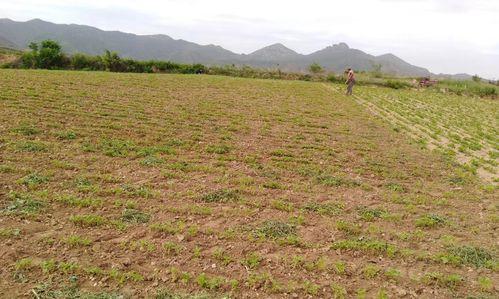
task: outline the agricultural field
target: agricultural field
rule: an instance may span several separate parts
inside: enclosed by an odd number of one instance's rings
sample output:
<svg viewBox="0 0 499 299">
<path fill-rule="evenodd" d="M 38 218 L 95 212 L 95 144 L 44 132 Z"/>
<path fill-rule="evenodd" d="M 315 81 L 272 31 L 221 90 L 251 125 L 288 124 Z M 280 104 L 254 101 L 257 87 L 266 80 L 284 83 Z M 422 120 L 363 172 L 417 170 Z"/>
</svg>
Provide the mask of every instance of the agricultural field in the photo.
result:
<svg viewBox="0 0 499 299">
<path fill-rule="evenodd" d="M 404 132 L 423 147 L 433 150 L 437 150 L 451 159 L 457 161 L 486 182 L 496 185 L 499 181 L 498 171 L 499 145 L 499 106 L 496 99 L 460 96 L 453 94 L 444 94 L 426 89 L 414 90 L 399 90 L 371 87 L 360 88 L 354 99 L 372 113 L 392 124 L 394 130 Z M 335 91 L 342 92 L 337 86 Z"/>
<path fill-rule="evenodd" d="M 261 80 L 199 75 L 132 74 L 62 71 L 0 70 L 0 297 L 69 298 L 454 298 L 459 297 L 496 298 L 499 294 L 497 171 L 497 101 L 423 92 L 359 87 L 355 98 L 343 96 L 343 85 L 295 81 Z"/>
</svg>

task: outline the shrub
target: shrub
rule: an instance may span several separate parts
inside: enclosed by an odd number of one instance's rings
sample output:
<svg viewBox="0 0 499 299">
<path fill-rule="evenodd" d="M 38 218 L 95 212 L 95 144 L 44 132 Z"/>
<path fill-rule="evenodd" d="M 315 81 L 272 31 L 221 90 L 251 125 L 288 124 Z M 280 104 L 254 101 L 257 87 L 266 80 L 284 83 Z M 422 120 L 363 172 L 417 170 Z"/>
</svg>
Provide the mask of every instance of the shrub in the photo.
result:
<svg viewBox="0 0 499 299">
<path fill-rule="evenodd" d="M 20 60 L 20 67 L 25 68 L 36 68 L 37 66 L 37 62 L 35 54 L 32 52 L 25 52 L 21 55 Z"/>
<path fill-rule="evenodd" d="M 345 79 L 340 76 L 338 76 L 334 74 L 329 74 L 331 75 L 328 75 L 326 80 L 333 83 L 338 83 L 343 84 L 345 81 Z"/>
<path fill-rule="evenodd" d="M 41 42 L 41 46 L 38 53 L 37 62 L 38 63 L 37 67 L 41 68 L 52 69 L 61 68 L 63 65 L 63 55 L 61 50 L 61 46 L 56 42 L 52 40 L 46 40 Z"/>
<path fill-rule="evenodd" d="M 318 74 L 323 72 L 323 67 L 317 63 L 313 62 L 315 63 L 312 63 L 309 67 L 309 71 L 314 74 Z"/>
<path fill-rule="evenodd" d="M 408 83 L 403 81 L 393 80 L 389 80 L 383 85 L 385 86 L 394 89 L 401 89 L 411 87 L 411 84 Z"/>
<path fill-rule="evenodd" d="M 32 42 L 29 46 L 31 51 L 23 53 L 21 57 L 21 61 L 22 67 L 27 68 L 57 69 L 62 68 L 68 64 L 68 58 L 62 53 L 62 49 L 58 42 L 51 40 L 44 40 L 39 44 Z"/>
<path fill-rule="evenodd" d="M 102 55 L 102 60 L 105 70 L 113 72 L 122 72 L 126 70 L 125 66 L 118 54 L 116 52 L 112 52 L 108 50 L 105 50 L 105 52 L 103 56 Z"/>
<path fill-rule="evenodd" d="M 101 57 L 99 56 L 91 56 L 84 54 L 78 53 L 73 55 L 70 59 L 71 68 L 75 70 L 87 70 L 96 71 L 105 70 L 105 68 Z"/>
</svg>

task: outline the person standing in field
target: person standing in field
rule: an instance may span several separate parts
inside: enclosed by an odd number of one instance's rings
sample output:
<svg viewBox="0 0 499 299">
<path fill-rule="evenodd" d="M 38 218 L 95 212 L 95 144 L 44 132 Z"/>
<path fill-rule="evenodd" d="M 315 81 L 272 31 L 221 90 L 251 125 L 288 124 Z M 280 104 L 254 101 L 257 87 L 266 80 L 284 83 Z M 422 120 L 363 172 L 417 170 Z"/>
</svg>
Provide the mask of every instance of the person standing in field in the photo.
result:
<svg viewBox="0 0 499 299">
<path fill-rule="evenodd" d="M 355 76 L 354 71 L 350 68 L 348 68 L 347 71 L 347 80 L 346 82 L 347 86 L 347 90 L 346 95 L 352 95 L 353 93 L 353 87 L 355 83 Z"/>
</svg>

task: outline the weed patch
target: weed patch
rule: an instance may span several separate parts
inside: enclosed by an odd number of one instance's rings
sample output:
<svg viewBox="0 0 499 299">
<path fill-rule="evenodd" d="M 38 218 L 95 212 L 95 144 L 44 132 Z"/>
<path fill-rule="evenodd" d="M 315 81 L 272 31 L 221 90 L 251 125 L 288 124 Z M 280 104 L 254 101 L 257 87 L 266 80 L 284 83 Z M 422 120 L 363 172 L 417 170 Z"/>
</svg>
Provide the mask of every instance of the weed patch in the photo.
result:
<svg viewBox="0 0 499 299">
<path fill-rule="evenodd" d="M 331 216 L 335 216 L 341 214 L 344 208 L 344 205 L 340 203 L 319 203 L 311 202 L 304 205 L 303 208 L 305 211 L 309 211 L 317 213 L 321 215 Z"/>
<path fill-rule="evenodd" d="M 176 222 L 170 222 L 156 223 L 151 225 L 150 228 L 154 231 L 155 231 L 168 234 L 177 234 L 181 232 L 185 229 L 186 226 L 184 222 L 180 221 Z"/>
<path fill-rule="evenodd" d="M 255 230 L 256 235 L 272 239 L 284 238 L 292 236 L 296 236 L 296 227 L 287 223 L 275 220 L 270 220 L 263 222 L 261 226 Z"/>
<path fill-rule="evenodd" d="M 36 135 L 41 133 L 41 130 L 32 125 L 24 124 L 22 124 L 22 125 L 12 130 L 13 132 L 24 135 L 25 136 L 31 136 Z"/>
<path fill-rule="evenodd" d="M 366 221 L 372 221 L 376 219 L 377 218 L 381 218 L 382 216 L 387 214 L 387 212 L 385 210 L 381 209 L 364 207 L 360 207 L 358 210 L 359 215 L 361 218 L 362 219 Z"/>
<path fill-rule="evenodd" d="M 223 155 L 221 154 L 226 154 L 230 152 L 231 148 L 227 145 L 221 144 L 223 145 L 211 145 L 206 148 L 206 151 L 209 153 Z"/>
<path fill-rule="evenodd" d="M 358 182 L 354 180 L 349 179 L 335 176 L 327 175 L 318 175 L 316 179 L 318 183 L 329 187 L 338 187 L 342 186 L 349 187 L 354 187 L 362 185 Z"/>
<path fill-rule="evenodd" d="M 16 147 L 18 151 L 27 152 L 43 152 L 47 151 L 47 145 L 44 143 L 40 142 L 28 141 L 24 141 L 26 142 L 21 142 L 16 145 Z"/>
<path fill-rule="evenodd" d="M 429 272 L 431 273 L 426 273 L 422 278 L 422 280 L 425 284 L 430 285 L 436 285 L 444 287 L 453 288 L 457 287 L 458 285 L 462 284 L 463 280 L 463 279 L 460 275 L 456 274 L 450 274 L 446 275 L 439 272 Z"/>
<path fill-rule="evenodd" d="M 90 207 L 100 207 L 104 204 L 102 199 L 94 198 L 80 198 L 76 196 L 72 195 L 62 195 L 58 197 L 57 196 L 56 201 L 70 206 L 71 206 L 83 208 Z"/>
<path fill-rule="evenodd" d="M 32 187 L 45 183 L 49 181 L 49 178 L 46 176 L 37 173 L 33 173 L 24 177 L 19 180 L 19 183 L 24 185 L 28 187 Z"/>
<path fill-rule="evenodd" d="M 73 140 L 77 138 L 77 134 L 75 132 L 71 131 L 63 131 L 65 132 L 60 132 L 56 134 L 56 137 L 61 140 Z"/>
<path fill-rule="evenodd" d="M 47 205 L 43 202 L 33 198 L 30 194 L 13 192 L 8 195 L 12 200 L 3 211 L 8 214 L 26 215 L 30 215 L 37 214 Z"/>
<path fill-rule="evenodd" d="M 416 226 L 419 227 L 428 228 L 432 228 L 445 225 L 447 223 L 447 219 L 441 216 L 434 214 L 429 214 L 421 217 L 416 220 Z"/>
<path fill-rule="evenodd" d="M 72 235 L 68 237 L 63 241 L 71 247 L 83 247 L 88 246 L 92 244 L 92 242 L 90 239 L 77 235 Z"/>
<path fill-rule="evenodd" d="M 332 244 L 331 248 L 335 250 L 337 249 L 346 250 L 362 251 L 367 253 L 384 254 L 388 256 L 395 256 L 399 251 L 396 246 L 388 243 L 376 240 L 360 239 L 358 240 L 343 240 L 335 242 Z"/>
<path fill-rule="evenodd" d="M 83 227 L 95 227 L 104 225 L 107 222 L 106 219 L 101 216 L 97 215 L 74 215 L 69 218 L 70 221 L 76 225 Z"/>
<path fill-rule="evenodd" d="M 124 210 L 121 217 L 121 220 L 128 223 L 146 223 L 150 221 L 151 216 L 148 214 L 135 209 L 128 209 L 128 208 Z"/>
<path fill-rule="evenodd" d="M 105 139 L 100 142 L 100 147 L 102 151 L 106 156 L 113 157 L 127 157 L 130 153 L 132 151 L 135 149 L 134 143 L 130 141 L 126 140 L 114 139 Z"/>
<path fill-rule="evenodd" d="M 448 254 L 459 259 L 462 263 L 475 266 L 476 267 L 491 267 L 494 259 L 491 253 L 484 249 L 479 247 L 465 246 L 458 247 L 452 247 L 448 249 Z"/>
</svg>

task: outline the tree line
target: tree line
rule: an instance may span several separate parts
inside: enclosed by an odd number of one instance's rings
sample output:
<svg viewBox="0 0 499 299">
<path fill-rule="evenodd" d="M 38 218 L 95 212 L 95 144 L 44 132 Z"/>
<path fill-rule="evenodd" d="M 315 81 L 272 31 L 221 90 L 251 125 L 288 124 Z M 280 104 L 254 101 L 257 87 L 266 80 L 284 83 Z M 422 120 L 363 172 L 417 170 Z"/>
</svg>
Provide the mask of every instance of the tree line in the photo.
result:
<svg viewBox="0 0 499 299">
<path fill-rule="evenodd" d="M 57 70 L 65 69 L 95 71 L 127 72 L 140 73 L 167 72 L 193 74 L 206 72 L 206 66 L 199 64 L 182 64 L 165 61 L 158 61 L 154 60 L 142 61 L 120 57 L 118 53 L 106 50 L 103 55 L 98 55 L 94 56 L 79 53 L 71 55 L 63 54 L 60 44 L 52 40 L 45 40 L 39 43 L 29 43 L 29 51 L 23 52 L 20 58 L 5 67 L 32 69 L 48 69 Z"/>
</svg>

